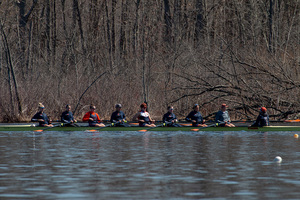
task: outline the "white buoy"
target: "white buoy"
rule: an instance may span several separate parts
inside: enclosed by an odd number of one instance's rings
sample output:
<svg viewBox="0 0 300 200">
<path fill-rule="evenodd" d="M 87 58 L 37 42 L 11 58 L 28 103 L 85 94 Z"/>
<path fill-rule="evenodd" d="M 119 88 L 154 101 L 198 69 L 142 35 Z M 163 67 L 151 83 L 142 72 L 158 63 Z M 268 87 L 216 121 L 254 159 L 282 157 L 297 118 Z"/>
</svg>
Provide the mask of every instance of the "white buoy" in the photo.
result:
<svg viewBox="0 0 300 200">
<path fill-rule="evenodd" d="M 280 156 L 276 156 L 274 159 L 275 162 L 277 163 L 281 163 L 282 162 L 282 158 Z"/>
<path fill-rule="evenodd" d="M 35 127 L 35 124 L 32 124 L 31 127 Z"/>
</svg>

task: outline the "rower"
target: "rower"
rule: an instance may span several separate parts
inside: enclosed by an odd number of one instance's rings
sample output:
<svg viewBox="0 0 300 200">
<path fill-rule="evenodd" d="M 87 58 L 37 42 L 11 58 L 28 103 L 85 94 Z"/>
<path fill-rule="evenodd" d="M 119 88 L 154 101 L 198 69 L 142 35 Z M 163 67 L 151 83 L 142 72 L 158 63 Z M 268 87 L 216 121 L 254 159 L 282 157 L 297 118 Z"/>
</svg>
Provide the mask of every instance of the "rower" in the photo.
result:
<svg viewBox="0 0 300 200">
<path fill-rule="evenodd" d="M 121 111 L 122 106 L 121 104 L 117 104 L 115 105 L 116 111 L 112 113 L 110 121 L 112 123 L 114 123 L 114 126 L 123 127 L 129 127 L 129 125 L 125 123 L 126 121 L 126 117 L 124 113 L 124 112 Z"/>
<path fill-rule="evenodd" d="M 50 121 L 45 112 L 44 111 L 45 108 L 43 104 L 41 103 L 39 103 L 38 106 L 38 112 L 32 117 L 31 121 L 34 122 L 39 122 L 39 126 L 44 127 L 53 127 L 52 123 L 51 125 L 51 119 Z"/>
<path fill-rule="evenodd" d="M 173 112 L 174 109 L 173 106 L 168 106 L 167 110 L 169 111 L 165 114 L 164 113 L 163 119 L 163 123 L 166 123 L 166 126 L 171 127 L 181 127 L 181 125 L 176 123 L 178 122 L 178 120 L 176 116 Z"/>
<path fill-rule="evenodd" d="M 269 119 L 269 115 L 267 113 L 267 109 L 265 107 L 261 107 L 260 112 L 259 110 L 259 114 L 255 122 L 253 122 L 255 123 L 250 126 L 252 127 L 257 127 L 270 126 Z"/>
<path fill-rule="evenodd" d="M 200 105 L 196 104 L 193 107 L 193 112 L 192 110 L 186 118 L 186 121 L 191 122 L 192 122 L 192 126 L 195 127 L 206 127 L 205 121 L 202 116 L 200 112 L 199 111 L 199 106 Z"/>
<path fill-rule="evenodd" d="M 152 120 L 149 113 L 145 110 L 147 110 L 147 105 L 146 103 L 142 103 L 140 106 L 141 110 L 137 113 L 134 115 L 133 120 L 134 122 L 137 118 L 138 120 L 140 128 L 141 127 L 156 127 L 155 122 L 155 120 Z"/>
<path fill-rule="evenodd" d="M 90 107 L 90 111 L 88 112 L 84 115 L 83 120 L 84 122 L 88 122 L 90 127 L 104 127 L 105 125 L 103 123 L 102 124 L 99 116 L 96 112 L 95 114 L 95 109 L 96 109 L 95 105 L 91 104 Z"/>
<path fill-rule="evenodd" d="M 66 110 L 62 113 L 61 118 L 61 122 L 64 123 L 64 126 L 77 126 L 74 123 L 78 122 L 77 121 L 74 117 L 71 111 L 71 107 L 68 103 L 66 106 Z"/>
<path fill-rule="evenodd" d="M 227 112 L 227 107 L 229 107 L 225 104 L 222 104 L 221 107 L 221 109 L 216 113 L 215 120 L 216 123 L 221 123 L 221 124 L 217 126 L 224 127 L 235 127 L 235 125 L 231 123 L 231 122 L 228 111 Z"/>
</svg>

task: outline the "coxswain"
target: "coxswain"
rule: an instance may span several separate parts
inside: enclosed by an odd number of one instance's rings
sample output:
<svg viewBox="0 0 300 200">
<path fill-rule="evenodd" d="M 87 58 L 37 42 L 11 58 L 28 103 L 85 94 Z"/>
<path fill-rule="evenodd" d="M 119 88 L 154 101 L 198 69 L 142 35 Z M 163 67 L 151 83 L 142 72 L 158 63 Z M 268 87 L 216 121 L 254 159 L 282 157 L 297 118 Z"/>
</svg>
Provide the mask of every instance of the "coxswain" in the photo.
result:
<svg viewBox="0 0 300 200">
<path fill-rule="evenodd" d="M 61 122 L 64 123 L 64 126 L 77 126 L 74 123 L 78 122 L 77 121 L 74 117 L 72 112 L 71 111 L 71 107 L 68 103 L 66 106 L 66 110 L 62 113 L 61 118 Z"/>
<path fill-rule="evenodd" d="M 90 127 L 104 127 L 105 125 L 103 123 L 102 124 L 99 116 L 96 112 L 95 114 L 95 109 L 96 109 L 95 105 L 91 104 L 90 107 L 90 111 L 88 112 L 84 115 L 83 120 L 84 122 L 88 122 Z"/>
<path fill-rule="evenodd" d="M 173 112 L 174 109 L 173 106 L 168 106 L 167 110 L 169 111 L 165 114 L 164 113 L 163 119 L 163 123 L 166 123 L 166 126 L 171 127 L 181 127 L 181 125 L 176 123 L 178 122 L 178 120 L 176 116 Z"/>
<path fill-rule="evenodd" d="M 110 122 L 114 124 L 114 126 L 122 127 L 126 127 L 130 126 L 126 123 L 126 117 L 124 113 L 124 112 L 121 111 L 122 106 L 121 104 L 117 104 L 115 105 L 116 111 L 112 113 L 111 117 Z"/>
<path fill-rule="evenodd" d="M 38 112 L 32 117 L 31 121 L 34 122 L 38 122 L 39 124 L 39 126 L 44 127 L 53 127 L 52 123 L 51 125 L 51 119 L 50 121 L 45 112 L 44 111 L 45 108 L 43 104 L 41 103 L 39 103 L 38 106 Z"/>
<path fill-rule="evenodd" d="M 192 122 L 192 126 L 195 127 L 206 127 L 205 121 L 202 116 L 200 112 L 199 111 L 199 106 L 200 105 L 196 104 L 193 107 L 193 112 L 192 110 L 186 118 L 186 121 L 191 122 Z"/>
<path fill-rule="evenodd" d="M 152 120 L 149 113 L 145 110 L 147 110 L 147 105 L 146 103 L 142 103 L 140 106 L 141 110 L 136 114 L 134 115 L 133 120 L 134 122 L 137 119 L 139 123 L 139 126 L 142 127 L 156 127 L 155 122 L 155 120 Z"/>
<path fill-rule="evenodd" d="M 231 123 L 230 117 L 228 112 L 227 109 L 228 106 L 226 104 L 222 104 L 221 107 L 221 109 L 216 113 L 215 120 L 216 123 L 220 125 L 217 126 L 224 127 L 235 127 L 235 125 Z"/>
<path fill-rule="evenodd" d="M 269 120 L 269 116 L 267 112 L 267 109 L 265 107 L 261 107 L 261 110 L 260 108 L 259 114 L 255 122 L 253 122 L 255 123 L 250 126 L 252 127 L 257 127 L 270 126 Z"/>
</svg>

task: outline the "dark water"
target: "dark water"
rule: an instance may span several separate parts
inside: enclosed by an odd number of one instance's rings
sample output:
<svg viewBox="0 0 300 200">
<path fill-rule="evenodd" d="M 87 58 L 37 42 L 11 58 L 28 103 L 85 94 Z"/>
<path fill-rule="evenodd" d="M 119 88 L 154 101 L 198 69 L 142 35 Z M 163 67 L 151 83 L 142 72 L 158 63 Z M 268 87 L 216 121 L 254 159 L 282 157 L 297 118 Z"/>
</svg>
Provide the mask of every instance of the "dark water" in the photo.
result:
<svg viewBox="0 0 300 200">
<path fill-rule="evenodd" d="M 46 132 L 42 133 L 24 132 L 0 132 L 0 199 L 160 199 L 300 199 L 300 140 L 294 138 L 292 132 L 278 132 L 266 133 L 244 132 L 149 132 L 144 133 L 136 132 L 102 132 L 98 133 L 76 132 Z M 280 156 L 284 159 L 280 165 L 272 161 L 276 156 Z"/>
</svg>

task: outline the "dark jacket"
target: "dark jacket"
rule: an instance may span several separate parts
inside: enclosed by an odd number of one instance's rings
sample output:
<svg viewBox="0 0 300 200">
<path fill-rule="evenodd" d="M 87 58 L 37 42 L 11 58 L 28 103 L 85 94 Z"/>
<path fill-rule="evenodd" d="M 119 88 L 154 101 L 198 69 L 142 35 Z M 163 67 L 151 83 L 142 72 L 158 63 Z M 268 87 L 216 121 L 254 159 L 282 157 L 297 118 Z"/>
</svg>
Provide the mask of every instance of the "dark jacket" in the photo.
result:
<svg viewBox="0 0 300 200">
<path fill-rule="evenodd" d="M 177 120 L 177 118 L 175 114 L 174 113 L 166 112 L 168 113 L 164 114 L 163 119 L 163 123 L 168 122 L 172 122 L 173 120 Z"/>
<path fill-rule="evenodd" d="M 64 123 L 71 123 L 72 120 L 74 123 L 74 118 L 72 112 L 70 111 L 64 111 L 61 116 L 61 122 Z"/>
<path fill-rule="evenodd" d="M 255 122 L 253 122 L 255 123 L 250 126 L 255 127 L 259 127 L 268 126 L 270 125 L 269 120 L 269 115 L 266 113 L 264 113 L 260 111 L 260 112 Z"/>
<path fill-rule="evenodd" d="M 50 121 L 47 116 L 43 111 L 43 113 L 39 112 L 37 113 L 32 117 L 31 121 L 34 122 L 39 122 L 39 126 L 42 126 L 50 124 Z M 43 121 L 38 121 L 38 119 L 43 119 Z"/>
<path fill-rule="evenodd" d="M 200 112 L 198 110 L 198 112 L 194 110 L 193 111 L 192 110 L 186 118 L 187 121 L 190 122 L 193 120 L 197 121 L 195 122 L 197 123 L 193 123 L 193 126 L 197 126 L 199 124 L 203 124 L 203 118 Z"/>
<path fill-rule="evenodd" d="M 110 121 L 112 122 L 110 123 L 115 123 L 119 121 L 124 119 L 125 120 L 126 120 L 126 116 L 125 116 L 124 112 L 120 111 L 121 112 L 116 111 L 112 113 Z"/>
</svg>

